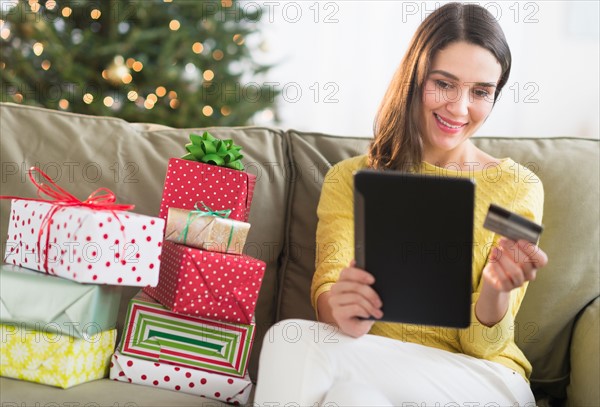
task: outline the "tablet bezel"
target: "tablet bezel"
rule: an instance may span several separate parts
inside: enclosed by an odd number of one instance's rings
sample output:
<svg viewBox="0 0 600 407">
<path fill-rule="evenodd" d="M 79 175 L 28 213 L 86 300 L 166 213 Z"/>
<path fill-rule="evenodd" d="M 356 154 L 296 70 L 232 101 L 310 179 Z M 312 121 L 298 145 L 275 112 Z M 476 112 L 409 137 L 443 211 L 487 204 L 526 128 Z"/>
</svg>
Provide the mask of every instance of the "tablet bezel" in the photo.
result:
<svg viewBox="0 0 600 407">
<path fill-rule="evenodd" d="M 355 258 L 357 267 L 362 268 L 373 274 L 376 280 L 373 287 L 383 301 L 383 321 L 457 328 L 464 328 L 470 326 L 471 314 L 473 236 L 475 185 L 472 179 L 364 169 L 355 173 L 354 180 Z M 419 273 L 401 273 L 411 268 Z"/>
</svg>

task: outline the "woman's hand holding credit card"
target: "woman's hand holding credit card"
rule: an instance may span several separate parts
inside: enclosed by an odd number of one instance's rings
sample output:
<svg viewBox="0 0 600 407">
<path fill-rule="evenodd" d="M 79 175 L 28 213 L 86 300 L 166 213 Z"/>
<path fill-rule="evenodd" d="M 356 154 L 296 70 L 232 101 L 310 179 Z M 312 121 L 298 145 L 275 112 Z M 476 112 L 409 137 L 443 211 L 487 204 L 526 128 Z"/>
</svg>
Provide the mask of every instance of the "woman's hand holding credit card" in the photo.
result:
<svg viewBox="0 0 600 407">
<path fill-rule="evenodd" d="M 546 265 L 548 260 L 547 254 L 536 245 L 544 227 L 521 216 L 491 203 L 489 211 L 484 222 L 483 227 L 504 237 L 500 239 L 498 248 L 493 246 L 489 264 L 484 271 L 484 277 L 499 291 L 508 292 L 523 285 L 524 283 L 535 279 L 537 269 Z"/>
</svg>

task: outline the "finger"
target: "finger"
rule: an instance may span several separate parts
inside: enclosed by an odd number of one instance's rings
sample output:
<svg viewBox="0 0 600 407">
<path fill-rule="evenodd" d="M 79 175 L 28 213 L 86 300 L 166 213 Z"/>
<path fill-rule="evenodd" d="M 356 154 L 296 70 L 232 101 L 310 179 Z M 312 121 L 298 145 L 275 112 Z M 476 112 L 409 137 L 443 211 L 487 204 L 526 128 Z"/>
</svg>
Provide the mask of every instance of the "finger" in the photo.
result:
<svg viewBox="0 0 600 407">
<path fill-rule="evenodd" d="M 538 246 L 530 242 L 523 240 L 519 240 L 517 243 L 522 250 L 532 261 L 534 265 L 534 268 L 541 268 L 545 266 L 548 262 L 548 257 L 546 253 Z"/>
<path fill-rule="evenodd" d="M 501 249 L 497 247 L 492 247 L 491 261 L 486 268 L 488 279 L 497 290 L 502 291 L 509 291 L 512 287 L 512 283 L 502 269 L 500 261 L 503 255 Z"/>
<path fill-rule="evenodd" d="M 528 272 L 527 277 L 528 281 L 534 281 L 536 279 L 537 271 L 538 270 L 534 269 L 529 273 Z"/>
<path fill-rule="evenodd" d="M 522 271 L 525 280 L 530 280 L 531 271 L 535 270 L 535 263 L 516 242 L 511 240 L 505 239 L 501 239 L 499 242 L 504 249 L 508 249 L 504 252 L 509 256 L 510 260 L 514 262 Z"/>
<path fill-rule="evenodd" d="M 498 264 L 500 265 L 500 269 L 511 283 L 512 287 L 510 287 L 511 289 L 522 286 L 525 281 L 525 277 L 522 269 L 521 268 L 520 264 L 515 263 L 515 260 L 512 254 L 508 253 L 506 249 L 502 249 L 502 255 L 498 260 Z"/>
<path fill-rule="evenodd" d="M 376 318 L 380 318 L 384 315 L 379 307 L 375 306 L 368 300 L 364 297 L 358 294 L 354 293 L 342 293 L 342 294 L 330 296 L 329 302 L 332 307 L 340 307 L 338 308 L 354 305 L 359 305 L 368 312 L 369 316 L 372 316 Z"/>
<path fill-rule="evenodd" d="M 375 290 L 370 286 L 365 284 L 359 283 L 352 281 L 339 281 L 331 287 L 331 291 L 333 295 L 338 295 L 344 293 L 356 293 L 358 294 L 370 302 L 374 307 L 379 308 L 382 306 L 382 303 L 379 296 Z"/>
<path fill-rule="evenodd" d="M 368 311 L 364 308 L 358 304 L 352 304 L 334 308 L 332 311 L 334 318 L 343 324 L 344 322 L 352 319 L 361 318 L 367 319 L 370 315 Z"/>
<path fill-rule="evenodd" d="M 364 270 L 353 267 L 348 267 L 343 269 L 340 275 L 339 280 L 350 280 L 365 284 L 371 285 L 375 282 L 375 278 L 369 273 Z"/>
</svg>

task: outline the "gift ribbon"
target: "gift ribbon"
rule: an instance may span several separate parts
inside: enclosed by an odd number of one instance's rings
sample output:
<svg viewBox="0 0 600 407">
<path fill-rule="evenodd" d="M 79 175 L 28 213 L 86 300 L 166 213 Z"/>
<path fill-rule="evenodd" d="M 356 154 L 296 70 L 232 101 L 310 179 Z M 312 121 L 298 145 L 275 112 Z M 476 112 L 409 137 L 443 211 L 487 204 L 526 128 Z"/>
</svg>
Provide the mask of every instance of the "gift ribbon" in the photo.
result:
<svg viewBox="0 0 600 407">
<path fill-rule="evenodd" d="M 85 207 L 95 210 L 110 210 L 122 227 L 123 225 L 115 211 L 120 211 L 133 209 L 136 205 L 128 204 L 115 204 L 116 196 L 110 189 L 102 187 L 96 190 L 89 195 L 87 199 L 81 201 L 67 191 L 56 184 L 47 174 L 37 167 L 31 167 L 28 172 L 29 180 L 36 186 L 38 198 L 25 198 L 14 196 L 0 196 L 0 199 L 15 199 L 48 203 L 53 206 L 44 217 L 38 233 L 37 249 L 38 253 L 38 259 L 41 259 L 42 251 L 41 251 L 43 231 L 46 227 L 45 255 L 43 266 L 43 271 L 48 272 L 48 258 L 50 239 L 50 227 L 52 223 L 52 218 L 59 209 L 66 207 Z M 47 184 L 36 181 L 33 175 L 36 172 L 49 183 Z M 53 199 L 42 199 L 43 194 Z"/>
<path fill-rule="evenodd" d="M 203 202 L 199 202 L 203 205 L 204 210 L 199 209 L 197 202 L 195 205 L 195 210 L 190 211 L 187 217 L 185 226 L 180 234 L 180 238 L 183 242 L 184 245 L 187 240 L 188 231 L 190 226 L 196 218 L 201 217 L 210 216 L 219 217 L 225 219 L 229 218 L 232 211 L 231 209 L 218 210 L 216 211 L 212 209 Z M 233 237 L 234 225 L 231 225 L 227 246 L 225 251 L 227 252 L 230 246 Z"/>
<path fill-rule="evenodd" d="M 232 140 L 219 140 L 206 131 L 202 136 L 191 134 L 189 136 L 191 143 L 186 144 L 185 147 L 188 152 L 182 159 L 196 161 L 214 165 L 221 166 L 243 171 L 244 167 L 240 160 L 244 157 L 240 153 L 241 147 L 234 144 Z"/>
</svg>

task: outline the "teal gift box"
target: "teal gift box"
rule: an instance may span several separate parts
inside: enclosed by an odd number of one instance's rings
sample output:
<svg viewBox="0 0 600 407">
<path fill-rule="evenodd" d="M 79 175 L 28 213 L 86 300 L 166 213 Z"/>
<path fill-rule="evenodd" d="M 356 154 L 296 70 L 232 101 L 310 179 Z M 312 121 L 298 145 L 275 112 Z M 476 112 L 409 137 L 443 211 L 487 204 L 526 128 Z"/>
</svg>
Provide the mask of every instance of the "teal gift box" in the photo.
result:
<svg viewBox="0 0 600 407">
<path fill-rule="evenodd" d="M 55 332 L 78 338 L 86 338 L 107 330 L 115 328 L 121 295 L 121 287 L 106 285 L 83 284 L 73 281 L 50 275 L 32 271 L 11 265 L 1 265 L 0 270 L 0 320 L 1 324 L 17 325 L 22 328 L 46 332 Z"/>
</svg>

